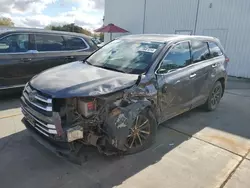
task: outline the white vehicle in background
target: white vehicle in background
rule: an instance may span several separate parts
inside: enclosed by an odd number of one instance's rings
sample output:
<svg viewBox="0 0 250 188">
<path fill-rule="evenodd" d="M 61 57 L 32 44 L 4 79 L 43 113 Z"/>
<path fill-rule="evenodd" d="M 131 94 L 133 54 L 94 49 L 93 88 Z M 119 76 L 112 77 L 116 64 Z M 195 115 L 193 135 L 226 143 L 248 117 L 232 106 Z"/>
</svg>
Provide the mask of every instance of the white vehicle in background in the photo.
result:
<svg viewBox="0 0 250 188">
<path fill-rule="evenodd" d="M 92 40 L 98 47 L 102 47 L 105 43 L 100 40 L 97 38 L 92 38 Z"/>
<path fill-rule="evenodd" d="M 96 45 L 99 47 L 101 47 L 105 45 L 105 42 L 102 42 Z"/>
</svg>

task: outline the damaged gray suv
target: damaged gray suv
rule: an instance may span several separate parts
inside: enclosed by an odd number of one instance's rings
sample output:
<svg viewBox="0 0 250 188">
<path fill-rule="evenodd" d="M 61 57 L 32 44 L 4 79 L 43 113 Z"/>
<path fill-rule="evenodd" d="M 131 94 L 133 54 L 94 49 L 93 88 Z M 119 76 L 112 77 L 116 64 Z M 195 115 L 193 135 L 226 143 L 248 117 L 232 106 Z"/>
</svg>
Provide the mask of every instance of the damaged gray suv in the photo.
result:
<svg viewBox="0 0 250 188">
<path fill-rule="evenodd" d="M 24 116 L 23 122 L 34 137 L 43 145 L 61 155 L 67 156 L 71 154 L 76 154 L 83 145 L 92 145 L 97 147 L 100 152 L 108 155 L 120 153 L 130 154 L 141 151 L 149 147 L 155 139 L 158 125 L 171 118 L 199 106 L 204 106 L 208 111 L 215 110 L 219 103 L 224 91 L 227 77 L 226 68 L 229 61 L 218 39 L 212 37 L 198 36 L 158 35 L 131 35 L 114 40 L 100 49 L 84 60 L 56 67 L 45 71 L 32 78 L 25 86 L 21 100 L 21 105 Z"/>
</svg>

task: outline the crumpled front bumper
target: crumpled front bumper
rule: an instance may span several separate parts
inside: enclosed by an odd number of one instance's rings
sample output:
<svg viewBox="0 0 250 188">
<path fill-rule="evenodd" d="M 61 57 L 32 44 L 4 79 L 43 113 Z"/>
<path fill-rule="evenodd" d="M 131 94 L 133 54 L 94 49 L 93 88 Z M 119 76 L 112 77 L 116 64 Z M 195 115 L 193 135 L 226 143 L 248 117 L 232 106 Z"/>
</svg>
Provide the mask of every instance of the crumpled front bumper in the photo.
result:
<svg viewBox="0 0 250 188">
<path fill-rule="evenodd" d="M 54 153 L 58 156 L 64 158 L 65 158 L 77 164 L 81 164 L 81 163 L 80 159 L 75 155 L 77 154 L 73 152 L 70 147 L 70 143 L 66 142 L 58 142 L 48 138 L 36 131 L 30 123 L 24 118 L 23 117 L 22 122 L 25 126 L 29 132 L 32 137 L 39 143 L 49 150 Z"/>
</svg>

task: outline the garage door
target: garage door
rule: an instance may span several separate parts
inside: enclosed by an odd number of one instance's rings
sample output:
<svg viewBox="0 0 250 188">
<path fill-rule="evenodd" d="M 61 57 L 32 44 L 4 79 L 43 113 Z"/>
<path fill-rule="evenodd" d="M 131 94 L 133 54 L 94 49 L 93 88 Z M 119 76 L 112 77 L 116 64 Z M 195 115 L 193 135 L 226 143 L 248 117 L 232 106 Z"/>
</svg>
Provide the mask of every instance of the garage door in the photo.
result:
<svg viewBox="0 0 250 188">
<path fill-rule="evenodd" d="M 228 29 L 204 29 L 203 31 L 203 35 L 210 36 L 218 38 L 221 42 L 224 48 L 226 49 L 226 45 L 228 32 Z"/>
</svg>

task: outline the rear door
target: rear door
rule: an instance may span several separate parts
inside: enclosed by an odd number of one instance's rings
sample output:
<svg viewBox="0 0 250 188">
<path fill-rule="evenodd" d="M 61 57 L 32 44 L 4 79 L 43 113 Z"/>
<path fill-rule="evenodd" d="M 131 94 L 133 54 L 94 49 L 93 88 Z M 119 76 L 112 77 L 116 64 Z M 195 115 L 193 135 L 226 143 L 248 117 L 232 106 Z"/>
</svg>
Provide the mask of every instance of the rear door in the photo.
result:
<svg viewBox="0 0 250 188">
<path fill-rule="evenodd" d="M 40 33 L 36 33 L 34 34 L 35 40 L 36 49 L 35 58 L 32 65 L 33 69 L 33 75 L 35 75 L 49 68 L 64 64 L 68 62 L 68 60 L 65 53 L 63 53 L 65 49 L 66 46 L 65 41 L 62 35 L 52 34 Z"/>
<path fill-rule="evenodd" d="M 35 48 L 34 49 L 34 45 L 31 44 L 31 35 L 27 33 L 13 33 L 6 36 L 5 36 L 0 39 L 0 89 L 4 89 L 23 86 L 32 76 L 33 71 L 30 65 L 32 65 L 32 64 L 34 60 L 34 56 L 33 52 Z"/>
<path fill-rule="evenodd" d="M 159 92 L 158 93 L 158 103 L 160 107 L 162 113 L 163 121 L 182 113 L 190 109 L 192 102 L 192 91 L 193 87 L 192 78 L 192 71 L 190 67 L 191 61 L 190 41 L 184 41 L 173 45 L 166 55 L 163 59 L 157 71 L 156 72 L 158 88 Z"/>
<path fill-rule="evenodd" d="M 67 35 L 53 34 L 47 33 L 49 34 L 41 33 L 36 33 L 35 36 L 35 40 L 37 52 L 35 55 L 36 56 L 34 64 L 34 68 L 35 72 L 34 74 L 37 74 L 47 69 L 64 64 L 79 60 L 82 60 L 89 56 L 92 52 L 91 52 L 87 50 L 91 50 L 90 46 L 88 44 L 84 39 L 80 37 Z"/>
<path fill-rule="evenodd" d="M 211 41 L 209 42 L 208 42 L 210 53 L 210 72 L 210 76 L 211 78 L 208 85 L 209 85 L 209 91 L 211 90 L 216 80 L 220 77 L 225 77 L 226 75 L 226 70 L 227 64 L 226 57 L 222 50 L 216 42 Z"/>
<path fill-rule="evenodd" d="M 211 89 L 217 78 L 217 76 L 221 70 L 219 68 L 221 64 L 224 65 L 225 58 L 221 55 L 223 55 L 220 49 L 215 43 L 199 40 L 192 40 L 192 72 L 193 76 L 192 80 L 194 89 L 193 90 L 193 97 L 192 108 L 196 107 L 205 103 L 209 95 L 209 93 Z"/>
<path fill-rule="evenodd" d="M 83 38 L 84 37 L 72 36 L 67 35 L 65 36 L 64 37 L 65 43 L 66 45 L 65 52 L 64 52 L 66 56 L 67 61 L 70 62 L 78 60 L 83 60 L 87 57 L 94 51 L 95 51 L 95 48 L 92 46 L 96 44 L 91 44 L 91 41 Z"/>
<path fill-rule="evenodd" d="M 212 64 L 210 60 L 210 54 L 208 44 L 206 41 L 198 40 L 192 40 L 191 47 L 192 45 L 192 71 L 193 77 L 191 78 L 193 83 L 193 87 L 194 87 L 192 95 L 193 97 L 193 101 L 192 103 L 193 107 L 199 106 L 199 105 L 203 104 L 206 100 L 209 92 L 208 90 L 209 86 L 208 86 L 211 74 L 211 69 Z"/>
</svg>

